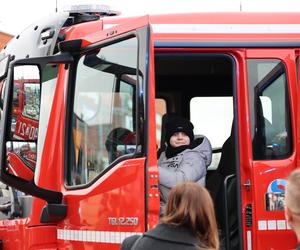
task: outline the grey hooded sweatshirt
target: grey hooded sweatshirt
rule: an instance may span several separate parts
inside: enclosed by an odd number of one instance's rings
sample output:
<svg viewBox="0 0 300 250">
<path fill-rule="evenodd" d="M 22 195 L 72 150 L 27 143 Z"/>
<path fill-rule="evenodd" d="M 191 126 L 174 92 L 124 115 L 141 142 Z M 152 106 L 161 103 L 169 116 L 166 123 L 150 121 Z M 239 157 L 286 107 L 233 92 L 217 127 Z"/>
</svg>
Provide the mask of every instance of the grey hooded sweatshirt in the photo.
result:
<svg viewBox="0 0 300 250">
<path fill-rule="evenodd" d="M 174 186 L 179 182 L 185 181 L 189 181 L 196 182 L 205 187 L 205 182 L 206 172 L 207 166 L 211 163 L 212 155 L 212 150 L 211 145 L 208 139 L 204 135 L 203 139 L 199 145 L 193 148 L 186 149 L 180 153 L 171 158 L 167 159 L 165 152 L 162 152 L 160 156 L 158 161 L 159 175 L 159 187 L 161 199 L 161 207 L 164 208 L 170 189 Z"/>
</svg>

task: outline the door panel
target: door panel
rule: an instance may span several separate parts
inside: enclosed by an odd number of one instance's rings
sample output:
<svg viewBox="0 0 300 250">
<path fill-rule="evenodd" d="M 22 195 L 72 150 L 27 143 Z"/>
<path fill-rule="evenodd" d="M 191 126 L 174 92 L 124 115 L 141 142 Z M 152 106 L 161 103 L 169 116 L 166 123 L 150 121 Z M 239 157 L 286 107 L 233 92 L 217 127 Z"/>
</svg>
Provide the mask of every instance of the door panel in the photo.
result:
<svg viewBox="0 0 300 250">
<path fill-rule="evenodd" d="M 77 249 L 119 249 L 119 245 L 125 237 L 135 234 L 139 234 L 145 230 L 145 204 L 144 200 L 145 194 L 145 189 L 144 178 L 145 174 L 144 169 L 145 159 L 132 159 L 123 161 L 108 172 L 90 187 L 81 190 L 67 191 L 65 195 L 65 199 L 68 206 L 68 216 L 65 221 L 58 229 L 59 248 L 62 249 L 70 247 Z"/>
<path fill-rule="evenodd" d="M 63 191 L 65 201 L 68 207 L 68 214 L 66 219 L 59 225 L 58 234 L 59 249 L 119 249 L 119 245 L 125 237 L 144 232 L 148 226 L 146 197 L 147 193 L 146 181 L 149 164 L 145 162 L 145 157 L 149 152 L 143 139 L 146 135 L 147 125 L 143 123 L 145 111 L 145 94 L 148 90 L 148 55 L 150 43 L 150 29 L 148 25 L 148 18 L 144 17 L 125 25 L 116 26 L 110 29 L 85 37 L 83 45 L 90 45 L 90 51 L 80 57 L 78 61 L 74 90 L 70 98 L 73 102 L 70 112 L 70 127 L 66 136 L 68 143 L 68 158 L 65 165 L 66 182 L 61 185 L 66 187 Z M 97 41 L 97 46 L 91 45 Z"/>
<path fill-rule="evenodd" d="M 284 213 L 284 191 L 286 183 L 285 180 L 290 171 L 296 167 L 296 89 L 295 56 L 293 50 L 275 49 L 248 49 L 247 54 L 248 86 L 252 145 L 252 162 L 249 167 L 252 169 L 251 184 L 251 188 L 253 192 L 253 202 L 252 206 L 253 210 L 253 233 L 252 237 L 254 249 L 292 249 L 295 244 L 295 238 L 289 229 L 285 220 Z"/>
</svg>

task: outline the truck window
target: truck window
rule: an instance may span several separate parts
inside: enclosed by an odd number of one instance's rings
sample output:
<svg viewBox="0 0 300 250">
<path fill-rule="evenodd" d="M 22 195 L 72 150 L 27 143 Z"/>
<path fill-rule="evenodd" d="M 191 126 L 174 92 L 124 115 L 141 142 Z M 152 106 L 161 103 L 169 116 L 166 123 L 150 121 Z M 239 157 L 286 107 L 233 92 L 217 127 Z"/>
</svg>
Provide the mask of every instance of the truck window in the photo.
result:
<svg viewBox="0 0 300 250">
<path fill-rule="evenodd" d="M 221 154 L 217 149 L 220 149 L 225 141 L 230 135 L 233 119 L 233 96 L 224 96 L 222 97 L 195 97 L 191 99 L 190 106 L 190 112 L 191 121 L 194 125 L 194 134 L 199 136 L 200 135 L 204 135 L 210 140 L 212 147 L 214 151 L 211 165 L 208 167 L 211 169 L 216 169 L 219 163 Z"/>
<path fill-rule="evenodd" d="M 157 146 L 159 149 L 161 140 L 162 124 L 162 118 L 165 113 L 166 115 L 167 109 L 166 104 L 166 100 L 161 98 L 156 98 L 155 101 L 156 119 L 156 140 Z"/>
<path fill-rule="evenodd" d="M 251 126 L 253 157 L 254 160 L 281 159 L 288 157 L 292 151 L 291 121 L 290 112 L 289 95 L 287 86 L 287 82 L 284 64 L 280 60 L 272 59 L 250 59 L 247 61 L 248 75 L 248 81 L 250 100 Z"/>
<path fill-rule="evenodd" d="M 72 186 L 85 184 L 96 178 L 101 173 L 121 157 L 125 155 L 131 155 L 135 152 L 136 144 L 136 94 L 138 81 L 136 76 L 137 60 L 137 39 L 133 37 L 88 53 L 80 58 L 77 69 L 72 116 L 72 137 L 70 141 L 70 150 L 71 166 L 68 166 L 68 185 Z"/>
</svg>

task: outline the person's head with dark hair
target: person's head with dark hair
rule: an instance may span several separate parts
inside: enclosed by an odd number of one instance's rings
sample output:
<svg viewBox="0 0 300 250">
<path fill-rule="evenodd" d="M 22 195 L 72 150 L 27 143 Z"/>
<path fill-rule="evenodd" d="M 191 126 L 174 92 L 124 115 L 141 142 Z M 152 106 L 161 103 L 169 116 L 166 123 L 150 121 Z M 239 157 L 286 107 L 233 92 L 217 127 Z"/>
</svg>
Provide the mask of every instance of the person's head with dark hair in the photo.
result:
<svg viewBox="0 0 300 250">
<path fill-rule="evenodd" d="M 165 140 L 168 145 L 169 146 L 174 148 L 185 145 L 188 145 L 193 142 L 194 138 L 194 133 L 193 131 L 194 127 L 192 123 L 187 119 L 183 118 L 179 116 L 174 116 L 167 122 L 166 127 L 166 140 Z"/>
<path fill-rule="evenodd" d="M 108 135 L 105 144 L 106 150 L 108 151 L 109 157 L 109 162 L 115 161 L 114 160 L 118 157 L 125 153 L 121 153 L 120 150 L 119 152 L 117 147 L 121 145 L 135 145 L 136 143 L 136 137 L 135 133 L 134 133 L 128 129 L 120 127 L 116 128 L 114 128 Z"/>
<path fill-rule="evenodd" d="M 165 213 L 161 220 L 163 223 L 177 227 L 184 226 L 182 227 L 190 228 L 194 235 L 200 239 L 202 249 L 219 249 L 219 242 L 217 226 L 214 210 L 213 202 L 210 195 L 206 189 L 197 183 L 191 182 L 181 182 L 172 188 L 167 201 Z"/>
</svg>

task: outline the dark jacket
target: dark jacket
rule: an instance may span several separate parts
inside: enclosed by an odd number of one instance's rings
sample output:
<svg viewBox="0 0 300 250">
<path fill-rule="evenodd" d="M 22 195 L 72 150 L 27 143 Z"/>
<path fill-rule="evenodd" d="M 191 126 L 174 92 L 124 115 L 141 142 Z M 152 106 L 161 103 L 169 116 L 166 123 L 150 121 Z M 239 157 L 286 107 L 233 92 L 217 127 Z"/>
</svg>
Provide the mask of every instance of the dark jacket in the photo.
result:
<svg viewBox="0 0 300 250">
<path fill-rule="evenodd" d="M 296 247 L 296 250 L 300 250 L 300 243 L 298 243 Z"/>
<path fill-rule="evenodd" d="M 159 224 L 153 229 L 143 234 L 143 237 L 138 241 L 135 249 L 138 250 L 195 250 L 198 248 L 195 246 L 200 246 L 201 244 L 200 240 L 193 235 L 189 228 L 181 227 L 175 227 L 164 224 Z M 132 246 L 133 246 L 135 241 L 140 237 L 138 236 L 130 236 L 124 240 L 121 246 L 121 250 L 131 250 Z"/>
</svg>

